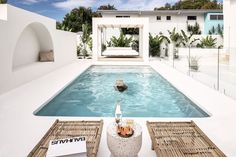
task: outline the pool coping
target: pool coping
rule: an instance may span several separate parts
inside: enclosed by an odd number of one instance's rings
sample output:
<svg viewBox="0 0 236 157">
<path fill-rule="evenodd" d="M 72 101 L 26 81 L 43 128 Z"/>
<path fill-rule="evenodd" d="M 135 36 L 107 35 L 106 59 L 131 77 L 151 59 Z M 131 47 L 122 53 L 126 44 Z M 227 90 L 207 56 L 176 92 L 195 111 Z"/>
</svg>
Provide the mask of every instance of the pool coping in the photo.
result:
<svg viewBox="0 0 236 157">
<path fill-rule="evenodd" d="M 99 148 L 98 157 L 110 156 L 109 151 L 106 145 L 106 124 L 110 123 L 114 118 L 94 117 L 48 117 L 34 116 L 33 112 L 40 106 L 61 90 L 80 74 L 92 65 L 149 65 L 160 74 L 175 87 L 194 102 L 199 104 L 212 114 L 212 117 L 200 118 L 148 118 L 133 118 L 142 125 L 143 131 L 143 145 L 140 152 L 140 156 L 144 155 L 155 156 L 154 152 L 150 150 L 150 138 L 146 128 L 146 121 L 188 121 L 193 120 L 224 153 L 229 156 L 236 156 L 236 151 L 234 147 L 236 144 L 236 126 L 233 125 L 235 121 L 236 101 L 216 91 L 169 67 L 158 61 L 152 61 L 148 64 L 142 62 L 138 63 L 110 62 L 101 62 L 93 63 L 90 61 L 80 61 L 76 62 L 50 73 L 49 74 L 28 83 L 0 96 L 0 118 L 2 135 L 0 134 L 1 143 L 0 144 L 0 156 L 26 156 L 53 123 L 56 118 L 63 119 L 83 119 L 88 120 L 93 119 L 104 119 L 104 125 L 101 143 Z M 224 104 L 224 112 L 222 112 L 222 104 Z M 59 80 L 57 77 L 63 75 Z"/>
</svg>

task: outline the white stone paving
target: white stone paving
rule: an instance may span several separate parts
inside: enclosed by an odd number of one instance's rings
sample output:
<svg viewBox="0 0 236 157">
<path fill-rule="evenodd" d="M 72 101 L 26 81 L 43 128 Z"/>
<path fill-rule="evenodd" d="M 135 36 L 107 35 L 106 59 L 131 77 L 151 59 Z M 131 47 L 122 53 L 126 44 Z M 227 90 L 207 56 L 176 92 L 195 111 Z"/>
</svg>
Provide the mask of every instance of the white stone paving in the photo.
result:
<svg viewBox="0 0 236 157">
<path fill-rule="evenodd" d="M 108 123 L 114 120 L 113 118 L 93 117 L 89 118 L 79 117 L 44 117 L 36 116 L 32 113 L 62 89 L 92 64 L 91 60 L 84 61 L 80 60 L 77 62 L 71 64 L 42 77 L 28 83 L 0 96 L 0 126 L 1 132 L 0 137 L 1 141 L 0 146 L 0 157 L 22 157 L 26 156 L 42 137 L 56 119 L 69 119 L 73 120 L 82 119 L 89 119 L 94 120 L 103 119 L 104 123 L 103 132 L 99 149 L 98 157 L 106 157 L 110 156 L 106 141 L 106 130 Z M 235 126 L 236 101 L 216 91 L 173 69 L 164 64 L 157 61 L 153 61 L 149 64 L 178 89 L 200 106 L 210 113 L 212 117 L 204 118 L 134 118 L 134 120 L 142 125 L 143 133 L 143 143 L 138 157 L 154 157 L 155 153 L 151 149 L 151 141 L 146 126 L 146 121 L 171 121 L 194 120 L 197 124 L 209 137 L 227 156 L 232 157 L 236 156 L 236 124 Z M 140 62 L 106 62 L 95 63 L 98 64 L 105 64 L 109 65 L 114 64 L 122 65 L 139 64 L 144 64 Z"/>
</svg>

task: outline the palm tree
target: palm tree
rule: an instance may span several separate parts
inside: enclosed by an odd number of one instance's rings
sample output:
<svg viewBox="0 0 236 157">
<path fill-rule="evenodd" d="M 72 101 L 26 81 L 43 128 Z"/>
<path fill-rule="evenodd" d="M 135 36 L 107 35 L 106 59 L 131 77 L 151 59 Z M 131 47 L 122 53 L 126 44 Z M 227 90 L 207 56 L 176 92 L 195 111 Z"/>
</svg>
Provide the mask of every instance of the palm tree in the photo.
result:
<svg viewBox="0 0 236 157">
<path fill-rule="evenodd" d="M 183 39 L 180 44 L 183 44 L 186 48 L 187 46 L 189 50 L 188 59 L 189 72 L 188 72 L 190 76 L 191 61 L 190 60 L 190 50 L 193 44 L 194 43 L 200 39 L 194 39 L 192 40 L 193 33 L 191 33 L 188 37 L 186 34 L 182 29 L 181 31 Z"/>
<path fill-rule="evenodd" d="M 170 40 L 174 43 L 176 44 L 180 44 L 178 43 L 180 42 L 182 38 L 181 34 L 180 34 L 176 32 L 176 28 L 175 27 L 172 31 L 168 30 Z"/>
<path fill-rule="evenodd" d="M 161 34 L 154 36 L 152 36 L 149 32 L 149 47 L 150 55 L 153 56 L 158 56 L 159 58 L 160 54 L 160 46 L 163 42 L 164 41 L 168 41 L 166 42 L 170 43 L 170 40 L 168 39 L 169 38 Z"/>
<path fill-rule="evenodd" d="M 176 29 L 175 27 L 172 31 L 168 30 L 169 35 L 169 39 L 170 39 L 172 45 L 172 49 L 173 57 L 174 57 L 178 54 L 174 54 L 175 50 L 175 48 L 180 46 L 180 42 L 181 43 L 183 39 L 182 35 L 177 32 L 176 33 Z"/>
<path fill-rule="evenodd" d="M 194 43 L 200 39 L 198 39 L 194 38 L 192 41 L 192 36 L 195 34 L 191 33 L 188 37 L 186 34 L 183 30 L 181 30 L 182 36 L 183 38 L 181 39 L 183 39 L 180 44 L 184 45 L 186 47 L 191 48 Z"/>
<path fill-rule="evenodd" d="M 200 42 L 201 43 L 197 45 L 197 47 L 206 48 L 215 48 L 216 46 L 216 40 L 218 39 L 211 37 L 213 36 L 207 36 L 206 38 L 202 38 Z"/>
</svg>

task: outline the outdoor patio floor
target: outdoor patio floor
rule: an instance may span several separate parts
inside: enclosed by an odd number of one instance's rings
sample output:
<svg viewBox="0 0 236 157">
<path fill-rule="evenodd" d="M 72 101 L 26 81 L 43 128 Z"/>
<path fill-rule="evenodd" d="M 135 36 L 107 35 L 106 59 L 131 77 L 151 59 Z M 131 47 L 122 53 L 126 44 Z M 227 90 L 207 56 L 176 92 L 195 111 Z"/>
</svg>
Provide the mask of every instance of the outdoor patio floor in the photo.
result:
<svg viewBox="0 0 236 157">
<path fill-rule="evenodd" d="M 92 64 L 92 61 L 88 60 L 80 60 L 77 62 L 71 64 L 30 82 L 0 96 L 0 114 L 1 132 L 0 137 L 1 141 L 0 146 L 0 156 L 18 157 L 22 157 L 26 156 L 42 137 L 56 119 L 67 120 L 69 119 L 74 120 L 98 120 L 103 119 L 104 123 L 103 132 L 98 154 L 98 157 L 106 157 L 110 156 L 106 141 L 106 129 L 108 124 L 114 120 L 114 118 L 93 117 L 89 118 L 79 117 L 44 117 L 36 116 L 32 113 L 48 100 L 55 95 Z M 208 118 L 133 118 L 134 120 L 142 125 L 143 135 L 143 142 L 139 157 L 154 157 L 155 153 L 151 149 L 151 140 L 146 127 L 146 121 L 187 121 L 194 120 L 195 122 L 202 130 L 227 156 L 232 157 L 236 156 L 236 127 L 235 123 L 236 101 L 206 86 L 158 61 L 153 61 L 148 64 L 152 67 L 184 94 L 206 111 L 212 115 Z M 110 65 L 115 64 L 122 65 L 145 64 L 142 62 L 113 62 L 106 61 L 96 63 L 94 64 Z"/>
</svg>

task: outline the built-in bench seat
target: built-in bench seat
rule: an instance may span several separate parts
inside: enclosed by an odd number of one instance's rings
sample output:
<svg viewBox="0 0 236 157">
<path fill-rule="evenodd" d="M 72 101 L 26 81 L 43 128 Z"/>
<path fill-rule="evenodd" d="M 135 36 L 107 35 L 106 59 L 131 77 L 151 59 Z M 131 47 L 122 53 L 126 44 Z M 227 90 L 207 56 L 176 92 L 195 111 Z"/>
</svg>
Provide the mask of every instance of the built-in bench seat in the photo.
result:
<svg viewBox="0 0 236 157">
<path fill-rule="evenodd" d="M 102 56 L 113 57 L 120 57 L 118 56 L 125 57 L 130 57 L 139 56 L 139 53 L 131 48 L 132 47 L 107 47 L 107 48 L 103 53 L 102 51 Z"/>
</svg>

